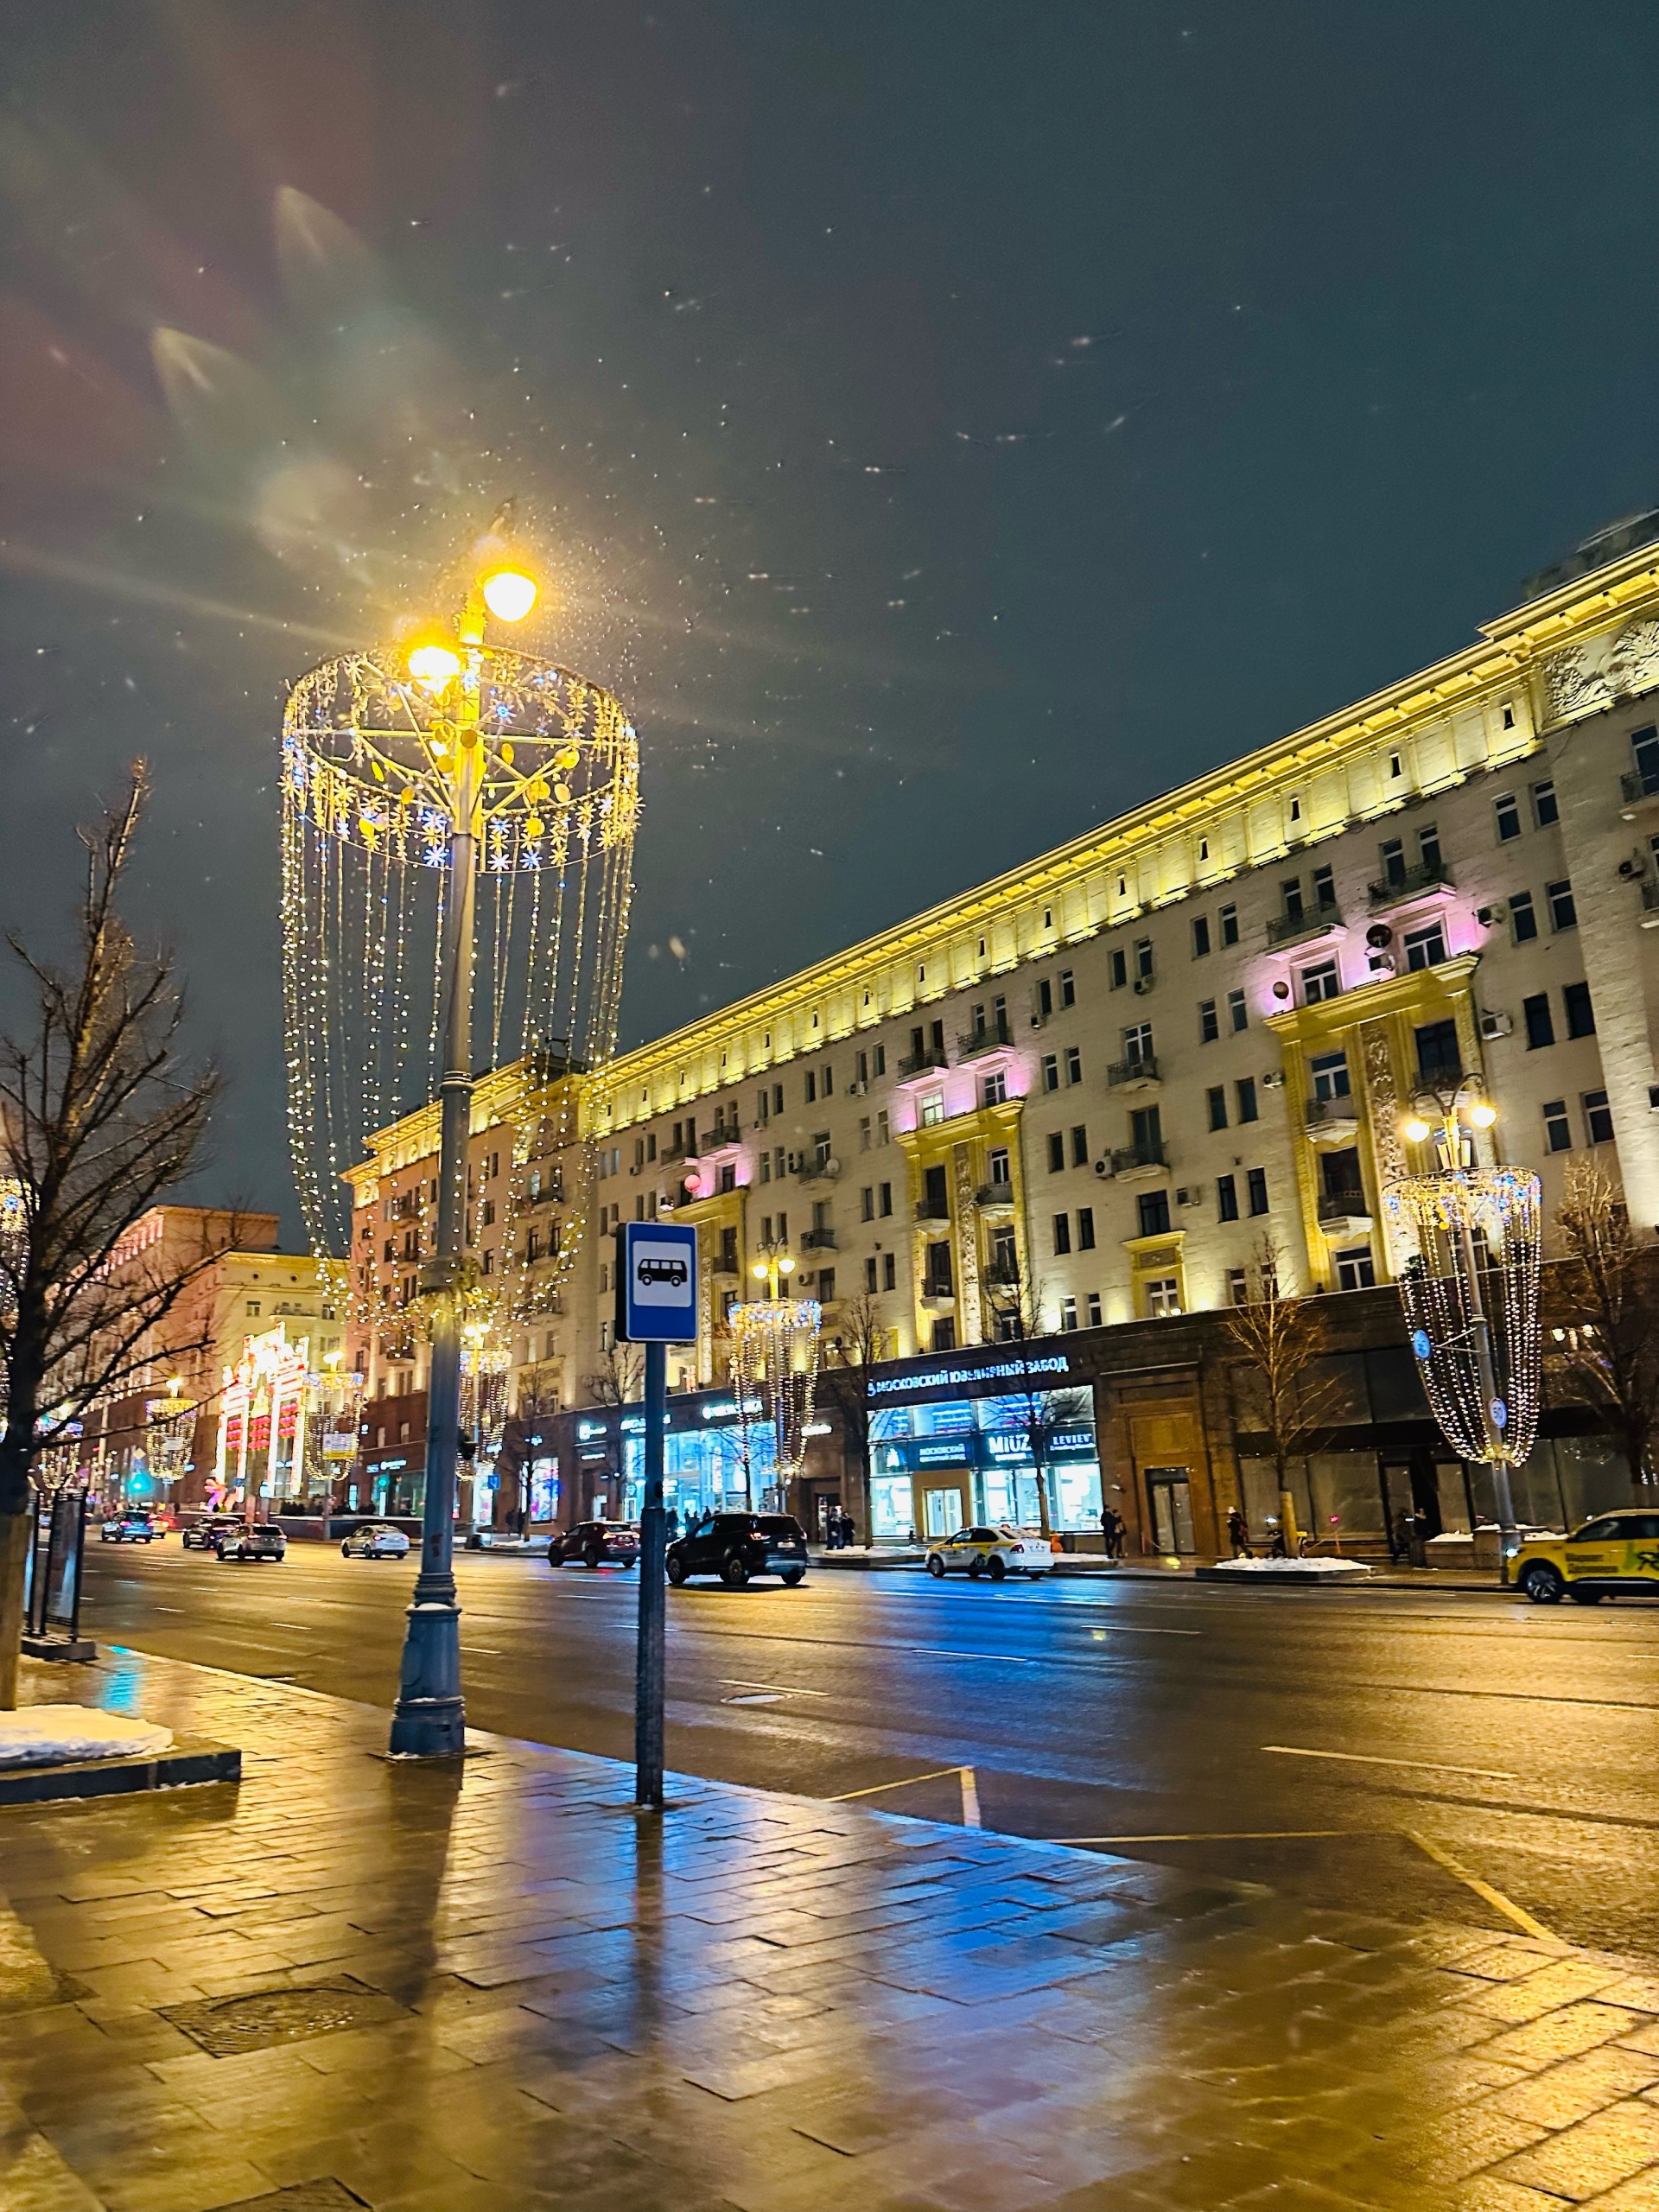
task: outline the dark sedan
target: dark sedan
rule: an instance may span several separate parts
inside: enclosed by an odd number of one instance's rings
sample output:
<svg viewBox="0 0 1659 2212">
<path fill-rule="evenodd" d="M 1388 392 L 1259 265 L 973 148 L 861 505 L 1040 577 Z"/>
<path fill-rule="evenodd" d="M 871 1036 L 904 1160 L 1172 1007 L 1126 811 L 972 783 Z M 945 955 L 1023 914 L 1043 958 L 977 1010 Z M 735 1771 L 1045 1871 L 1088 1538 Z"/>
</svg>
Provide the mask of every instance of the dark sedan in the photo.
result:
<svg viewBox="0 0 1659 2212">
<path fill-rule="evenodd" d="M 640 1535 L 636 1525 L 589 1520 L 554 1535 L 549 1544 L 549 1566 L 560 1567 L 580 1561 L 594 1569 L 606 1563 L 631 1567 L 638 1564 Z"/>
<path fill-rule="evenodd" d="M 717 1575 L 728 1587 L 742 1587 L 756 1574 L 777 1574 L 788 1587 L 800 1584 L 808 1566 L 804 1529 L 791 1515 L 715 1514 L 694 1527 L 668 1548 L 665 1565 L 669 1580 L 677 1586 L 696 1575 Z"/>
<path fill-rule="evenodd" d="M 182 1548 L 207 1551 L 216 1549 L 220 1535 L 238 1532 L 244 1526 L 240 1516 L 229 1514 L 213 1514 L 184 1527 L 181 1538 Z"/>
</svg>

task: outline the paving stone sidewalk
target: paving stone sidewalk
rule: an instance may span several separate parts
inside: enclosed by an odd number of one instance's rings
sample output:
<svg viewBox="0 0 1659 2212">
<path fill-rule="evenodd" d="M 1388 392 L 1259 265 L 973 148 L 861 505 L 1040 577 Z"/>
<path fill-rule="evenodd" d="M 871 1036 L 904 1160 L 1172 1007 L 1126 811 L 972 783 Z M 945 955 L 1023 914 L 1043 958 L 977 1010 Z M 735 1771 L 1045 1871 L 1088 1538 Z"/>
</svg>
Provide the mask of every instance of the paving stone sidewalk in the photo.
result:
<svg viewBox="0 0 1659 2212">
<path fill-rule="evenodd" d="M 385 2212 L 1557 2212 L 1565 2202 L 1617 2212 L 1659 2206 L 1659 1983 L 1622 1960 L 1477 1929 L 1383 1923 L 1146 1865 L 785 1796 L 681 1780 L 662 1827 L 635 1817 L 625 1767 L 494 1738 L 442 1772 L 385 1761 L 385 1714 L 276 1684 L 122 1654 L 91 1670 L 34 1671 L 33 1695 L 95 1697 L 245 1746 L 244 1782 L 83 1807 L 0 1810 L 0 2205 L 7 2212 L 328 2212 L 364 2204 Z"/>
</svg>

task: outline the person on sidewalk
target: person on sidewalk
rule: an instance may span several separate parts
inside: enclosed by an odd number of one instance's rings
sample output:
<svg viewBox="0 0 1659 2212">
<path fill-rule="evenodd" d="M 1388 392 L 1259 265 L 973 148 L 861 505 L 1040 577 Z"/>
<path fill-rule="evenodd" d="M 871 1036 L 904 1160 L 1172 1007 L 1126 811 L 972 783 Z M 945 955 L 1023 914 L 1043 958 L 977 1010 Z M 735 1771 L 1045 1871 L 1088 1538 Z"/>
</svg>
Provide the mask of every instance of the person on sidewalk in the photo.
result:
<svg viewBox="0 0 1659 2212">
<path fill-rule="evenodd" d="M 1248 1525 L 1240 1506 L 1236 1503 L 1230 1508 L 1227 1518 L 1228 1533 L 1231 1553 L 1234 1558 L 1251 1556 L 1251 1551 Z"/>
</svg>

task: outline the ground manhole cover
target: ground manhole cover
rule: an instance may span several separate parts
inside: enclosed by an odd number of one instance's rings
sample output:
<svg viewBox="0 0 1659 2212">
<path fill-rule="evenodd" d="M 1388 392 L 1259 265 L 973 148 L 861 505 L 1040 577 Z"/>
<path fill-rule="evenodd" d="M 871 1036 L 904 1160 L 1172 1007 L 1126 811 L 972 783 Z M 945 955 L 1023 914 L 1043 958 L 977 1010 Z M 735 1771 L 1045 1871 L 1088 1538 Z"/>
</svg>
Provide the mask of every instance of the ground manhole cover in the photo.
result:
<svg viewBox="0 0 1659 2212">
<path fill-rule="evenodd" d="M 324 1983 L 181 2004 L 162 2009 L 161 2015 L 213 2056 L 236 2056 L 291 2042 L 373 2024 L 399 2015 L 403 2010 L 392 1999 L 347 1976 Z M 286 2194 L 258 2202 L 288 2203 L 295 2200 Z M 319 2204 L 358 2201 L 345 2196 L 336 2200 L 319 2199 Z"/>
<path fill-rule="evenodd" d="M 240 2200 L 222 2209 L 222 2212 L 353 2212 L 367 2202 L 335 2179 L 328 2178 L 295 2184 L 254 2198 Z"/>
</svg>

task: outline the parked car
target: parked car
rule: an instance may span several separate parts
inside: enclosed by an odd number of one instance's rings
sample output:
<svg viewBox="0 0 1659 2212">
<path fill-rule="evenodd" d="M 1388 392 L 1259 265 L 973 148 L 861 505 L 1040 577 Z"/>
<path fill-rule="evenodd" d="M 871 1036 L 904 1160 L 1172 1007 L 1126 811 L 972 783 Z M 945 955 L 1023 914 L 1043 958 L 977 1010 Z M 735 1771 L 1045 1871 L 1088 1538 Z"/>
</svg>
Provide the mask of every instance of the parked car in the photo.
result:
<svg viewBox="0 0 1659 2212">
<path fill-rule="evenodd" d="M 121 1514 L 105 1520 L 100 1528 L 100 1541 L 105 1542 L 143 1542 L 147 1544 L 156 1540 L 157 1532 L 154 1529 L 148 1516 L 140 1514 Z"/>
<path fill-rule="evenodd" d="M 1524 1540 L 1516 1554 L 1512 1572 L 1515 1583 L 1535 1604 L 1557 1603 L 1564 1594 L 1580 1604 L 1592 1604 L 1618 1595 L 1659 1597 L 1659 1514 L 1643 1510 L 1623 1510 L 1599 1516 L 1567 1536 L 1548 1535 Z"/>
<path fill-rule="evenodd" d="M 778 1574 L 787 1586 L 797 1586 L 805 1575 L 808 1547 L 803 1525 L 791 1515 L 721 1513 L 696 1525 L 667 1548 L 666 1570 L 669 1580 L 677 1587 L 694 1576 L 716 1575 L 729 1587 L 742 1587 L 756 1574 Z"/>
<path fill-rule="evenodd" d="M 554 1535 L 549 1546 L 549 1566 L 562 1567 L 579 1560 L 596 1570 L 601 1564 L 614 1563 L 629 1568 L 637 1565 L 639 1550 L 639 1531 L 635 1524 L 589 1520 Z"/>
<path fill-rule="evenodd" d="M 207 1515 L 200 1520 L 186 1527 L 181 1534 L 181 1544 L 184 1548 L 196 1548 L 205 1551 L 216 1549 L 220 1535 L 237 1531 L 243 1524 L 241 1516 L 227 1513 Z"/>
<path fill-rule="evenodd" d="M 239 1523 L 220 1534 L 214 1547 L 220 1560 L 284 1560 L 287 1537 L 280 1527 L 273 1523 Z"/>
<path fill-rule="evenodd" d="M 410 1549 L 410 1539 L 404 1532 L 389 1524 L 362 1524 L 342 1541 L 340 1548 L 342 1558 L 406 1558 Z"/>
<path fill-rule="evenodd" d="M 1007 1528 L 980 1525 L 965 1528 L 927 1546 L 925 1569 L 937 1580 L 953 1569 L 963 1569 L 971 1580 L 983 1577 L 1000 1582 L 1012 1573 L 1022 1573 L 1035 1579 L 1052 1572 L 1054 1555 L 1046 1539 Z"/>
</svg>

